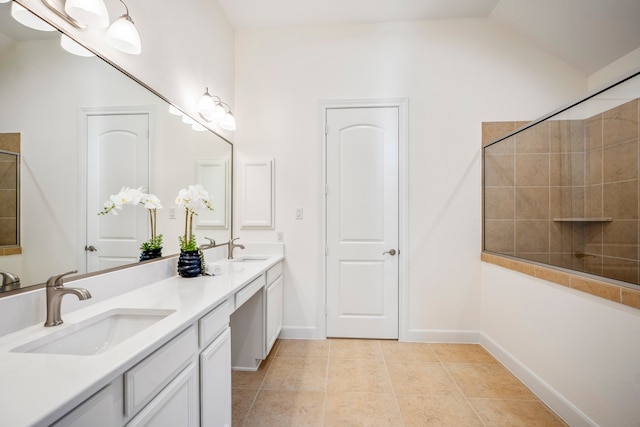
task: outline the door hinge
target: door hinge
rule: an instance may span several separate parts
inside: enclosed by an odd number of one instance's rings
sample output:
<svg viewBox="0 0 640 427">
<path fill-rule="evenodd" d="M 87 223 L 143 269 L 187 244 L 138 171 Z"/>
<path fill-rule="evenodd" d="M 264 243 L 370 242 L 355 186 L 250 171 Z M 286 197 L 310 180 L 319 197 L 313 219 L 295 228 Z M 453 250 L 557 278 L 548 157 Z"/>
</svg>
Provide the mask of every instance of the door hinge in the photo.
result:
<svg viewBox="0 0 640 427">
<path fill-rule="evenodd" d="M 325 196 L 328 195 L 329 187 L 327 186 L 325 186 Z"/>
<path fill-rule="evenodd" d="M 328 315 L 328 306 L 325 306 L 325 317 L 329 316 Z"/>
<path fill-rule="evenodd" d="M 328 246 L 325 246 L 325 256 L 329 255 L 328 254 Z"/>
<path fill-rule="evenodd" d="M 329 126 L 327 125 L 325 125 L 325 135 L 328 135 L 329 131 Z"/>
</svg>

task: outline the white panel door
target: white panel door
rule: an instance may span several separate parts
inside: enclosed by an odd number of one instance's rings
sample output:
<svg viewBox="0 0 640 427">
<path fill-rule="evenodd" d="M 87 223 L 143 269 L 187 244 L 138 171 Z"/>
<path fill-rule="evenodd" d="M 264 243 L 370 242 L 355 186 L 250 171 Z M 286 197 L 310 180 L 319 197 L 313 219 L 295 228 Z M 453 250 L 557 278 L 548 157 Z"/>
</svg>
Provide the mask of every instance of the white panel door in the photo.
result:
<svg viewBox="0 0 640 427">
<path fill-rule="evenodd" d="M 326 145 L 327 167 L 327 243 L 327 285 L 327 337 L 398 338 L 398 191 L 399 109 L 395 107 L 367 108 L 338 108 L 326 110 L 327 134 Z"/>
<path fill-rule="evenodd" d="M 149 114 L 115 114 L 111 115 L 92 115 L 87 117 L 87 246 L 87 273 L 139 261 L 140 245 L 149 238 L 148 211 L 142 206 L 125 205 L 117 214 L 97 215 L 111 195 L 117 193 L 124 185 L 133 188 L 142 187 L 145 192 L 149 189 Z"/>
</svg>

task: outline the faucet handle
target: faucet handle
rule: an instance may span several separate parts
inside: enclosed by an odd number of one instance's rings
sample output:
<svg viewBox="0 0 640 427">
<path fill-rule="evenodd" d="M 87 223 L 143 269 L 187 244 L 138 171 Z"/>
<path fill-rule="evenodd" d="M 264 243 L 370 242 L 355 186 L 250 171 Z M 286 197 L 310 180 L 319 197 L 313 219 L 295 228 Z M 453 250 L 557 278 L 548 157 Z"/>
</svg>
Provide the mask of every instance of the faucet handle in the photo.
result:
<svg viewBox="0 0 640 427">
<path fill-rule="evenodd" d="M 77 273 L 77 270 L 73 270 L 62 274 L 51 276 L 47 281 L 47 287 L 57 287 L 57 286 L 61 285 L 62 279 L 63 277 L 68 275 Z"/>
</svg>

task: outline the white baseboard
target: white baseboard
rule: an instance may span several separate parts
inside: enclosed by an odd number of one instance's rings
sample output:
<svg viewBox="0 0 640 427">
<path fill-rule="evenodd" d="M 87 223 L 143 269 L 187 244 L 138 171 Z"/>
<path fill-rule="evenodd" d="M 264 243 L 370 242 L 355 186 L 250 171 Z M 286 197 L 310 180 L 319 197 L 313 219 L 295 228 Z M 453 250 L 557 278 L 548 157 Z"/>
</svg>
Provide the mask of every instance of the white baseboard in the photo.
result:
<svg viewBox="0 0 640 427">
<path fill-rule="evenodd" d="M 480 341 L 480 331 L 458 330 L 427 330 L 411 329 L 400 335 L 400 341 L 411 342 L 451 343 L 461 343 L 478 344 Z"/>
<path fill-rule="evenodd" d="M 299 327 L 283 326 L 279 335 L 279 339 L 301 339 L 314 340 L 325 339 L 325 337 L 318 337 L 318 328 L 314 326 L 315 327 Z"/>
<path fill-rule="evenodd" d="M 597 427 L 597 424 L 527 367 L 514 357 L 502 347 L 482 332 L 480 335 L 480 344 L 497 359 L 541 400 L 568 424 L 574 427 Z"/>
</svg>

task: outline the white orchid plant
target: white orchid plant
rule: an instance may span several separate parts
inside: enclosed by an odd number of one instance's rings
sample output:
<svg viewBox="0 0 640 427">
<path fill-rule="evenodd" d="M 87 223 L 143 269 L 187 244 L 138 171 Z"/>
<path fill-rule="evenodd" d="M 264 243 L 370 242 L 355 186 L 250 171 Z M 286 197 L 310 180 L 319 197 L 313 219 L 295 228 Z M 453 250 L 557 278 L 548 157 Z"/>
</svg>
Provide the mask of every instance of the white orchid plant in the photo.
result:
<svg viewBox="0 0 640 427">
<path fill-rule="evenodd" d="M 142 191 L 142 187 L 136 188 L 123 187 L 119 193 L 110 196 L 109 200 L 105 201 L 103 210 L 98 213 L 98 215 L 104 215 L 111 213 L 118 216 L 118 210 L 122 210 L 123 206 L 128 204 L 133 205 L 142 204 L 148 210 L 151 235 L 150 240 L 143 243 L 140 249 L 144 251 L 161 248 L 163 236 L 156 233 L 157 215 L 157 209 L 163 208 L 158 197 L 152 194 L 148 194 Z"/>
<path fill-rule="evenodd" d="M 196 239 L 193 233 L 193 219 L 194 215 L 198 215 L 198 211 L 204 208 L 214 211 L 209 194 L 199 183 L 195 185 L 189 185 L 188 188 L 180 190 L 175 202 L 178 208 L 184 208 L 186 216 L 185 221 L 184 235 L 179 237 L 181 251 L 194 251 L 198 249 Z"/>
</svg>

